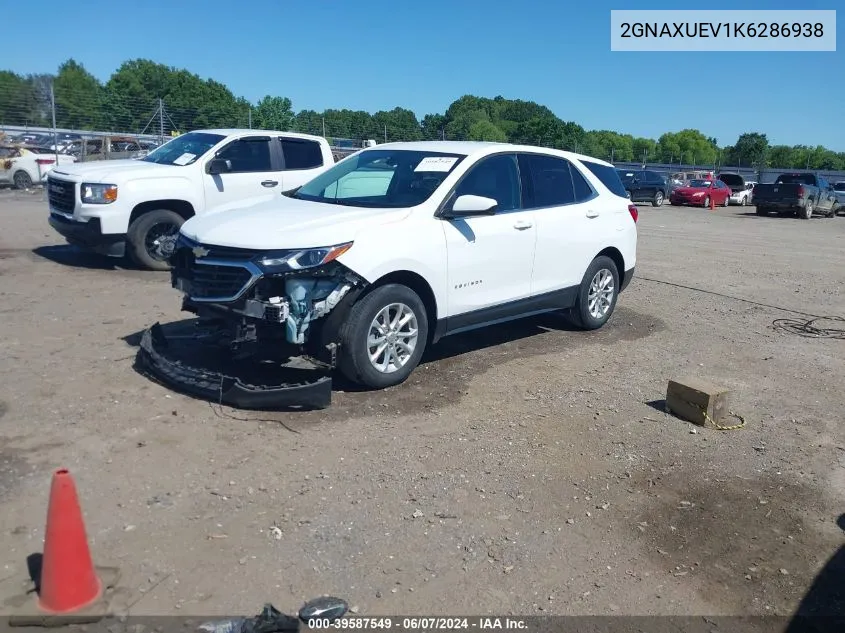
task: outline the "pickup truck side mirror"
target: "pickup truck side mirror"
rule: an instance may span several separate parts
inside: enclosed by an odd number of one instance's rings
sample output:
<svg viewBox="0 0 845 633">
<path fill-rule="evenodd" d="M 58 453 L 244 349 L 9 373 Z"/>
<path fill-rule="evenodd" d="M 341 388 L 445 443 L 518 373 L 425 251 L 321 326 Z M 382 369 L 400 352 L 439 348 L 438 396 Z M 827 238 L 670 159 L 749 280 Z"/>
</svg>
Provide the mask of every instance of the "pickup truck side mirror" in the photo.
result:
<svg viewBox="0 0 845 633">
<path fill-rule="evenodd" d="M 231 171 L 232 167 L 230 160 L 216 158 L 211 160 L 207 164 L 206 171 L 208 174 L 215 175 Z"/>
</svg>

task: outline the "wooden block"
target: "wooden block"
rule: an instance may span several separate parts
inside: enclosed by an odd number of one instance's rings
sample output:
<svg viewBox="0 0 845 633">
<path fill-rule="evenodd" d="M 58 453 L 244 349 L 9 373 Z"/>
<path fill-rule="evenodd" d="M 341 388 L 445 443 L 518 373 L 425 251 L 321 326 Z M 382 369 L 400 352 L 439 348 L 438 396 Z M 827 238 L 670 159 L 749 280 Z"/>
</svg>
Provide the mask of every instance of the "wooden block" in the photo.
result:
<svg viewBox="0 0 845 633">
<path fill-rule="evenodd" d="M 682 381 L 670 380 L 668 384 L 666 399 L 666 411 L 700 426 L 713 426 L 713 423 L 721 424 L 729 414 L 731 391 L 720 387 L 701 379 L 690 378 Z"/>
</svg>

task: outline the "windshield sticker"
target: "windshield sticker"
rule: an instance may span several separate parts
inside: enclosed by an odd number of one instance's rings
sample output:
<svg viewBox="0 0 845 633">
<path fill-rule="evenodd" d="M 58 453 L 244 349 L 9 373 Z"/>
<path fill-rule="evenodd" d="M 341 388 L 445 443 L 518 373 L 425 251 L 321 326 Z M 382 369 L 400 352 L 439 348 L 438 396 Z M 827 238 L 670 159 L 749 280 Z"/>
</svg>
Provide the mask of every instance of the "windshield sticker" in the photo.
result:
<svg viewBox="0 0 845 633">
<path fill-rule="evenodd" d="M 416 167 L 414 171 L 417 172 L 448 172 L 457 161 L 459 159 L 455 157 L 436 157 L 430 156 L 422 159 L 420 163 Z"/>
<path fill-rule="evenodd" d="M 192 153 L 184 153 L 172 162 L 174 165 L 183 166 L 189 163 L 196 158 L 196 155 Z"/>
</svg>

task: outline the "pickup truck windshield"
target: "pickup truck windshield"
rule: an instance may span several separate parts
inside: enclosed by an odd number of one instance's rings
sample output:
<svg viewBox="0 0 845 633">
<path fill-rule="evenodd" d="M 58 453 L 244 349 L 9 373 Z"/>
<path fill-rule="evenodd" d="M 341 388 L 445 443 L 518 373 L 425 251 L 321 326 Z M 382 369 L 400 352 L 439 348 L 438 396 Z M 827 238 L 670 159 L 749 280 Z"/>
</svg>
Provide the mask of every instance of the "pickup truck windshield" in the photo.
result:
<svg viewBox="0 0 845 633">
<path fill-rule="evenodd" d="M 177 137 L 171 140 L 148 154 L 139 160 L 160 164 L 182 166 L 188 165 L 193 163 L 226 137 L 222 135 L 202 132 L 190 132 Z"/>
<path fill-rule="evenodd" d="M 401 208 L 415 206 L 424 203 L 463 159 L 463 155 L 434 152 L 403 150 L 374 149 L 363 151 L 342 161 L 300 188 L 292 197 L 297 199 L 357 207 L 384 208 Z"/>
<path fill-rule="evenodd" d="M 792 175 L 784 174 L 777 179 L 776 184 L 793 184 L 791 183 L 800 184 L 815 185 L 816 183 L 815 177 L 811 174 L 794 174 Z"/>
</svg>

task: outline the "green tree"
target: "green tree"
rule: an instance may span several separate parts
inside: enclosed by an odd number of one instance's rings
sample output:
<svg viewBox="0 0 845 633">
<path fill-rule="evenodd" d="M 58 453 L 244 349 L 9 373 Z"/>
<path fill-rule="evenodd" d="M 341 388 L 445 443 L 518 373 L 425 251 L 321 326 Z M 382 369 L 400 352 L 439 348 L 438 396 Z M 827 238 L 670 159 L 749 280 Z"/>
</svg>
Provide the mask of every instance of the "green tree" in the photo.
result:
<svg viewBox="0 0 845 633">
<path fill-rule="evenodd" d="M 261 99 L 253 110 L 252 117 L 253 127 L 261 129 L 276 130 L 282 131 L 292 129 L 295 116 L 292 109 L 292 103 L 290 98 L 267 95 Z"/>
<path fill-rule="evenodd" d="M 60 66 L 53 82 L 56 113 L 57 126 L 61 128 L 97 130 L 104 130 L 106 121 L 104 115 L 105 104 L 103 87 L 98 80 L 81 65 L 73 59 L 69 59 Z"/>
<path fill-rule="evenodd" d="M 500 142 L 506 142 L 507 138 L 506 134 L 494 124 L 488 120 L 478 120 L 471 125 L 469 129 L 468 136 L 469 140 L 477 141 Z"/>
<path fill-rule="evenodd" d="M 776 145 L 769 148 L 767 165 L 774 168 L 791 168 L 794 163 L 793 148 L 785 145 Z"/>
<path fill-rule="evenodd" d="M 754 132 L 741 134 L 737 141 L 731 149 L 731 153 L 726 158 L 725 162 L 730 165 L 761 167 L 766 165 L 767 156 L 769 149 L 769 143 L 765 134 Z"/>
<path fill-rule="evenodd" d="M 444 115 L 438 114 L 426 114 L 421 122 L 421 132 L 423 140 L 440 140 L 443 136 L 445 132 L 445 127 L 446 119 Z"/>
</svg>

